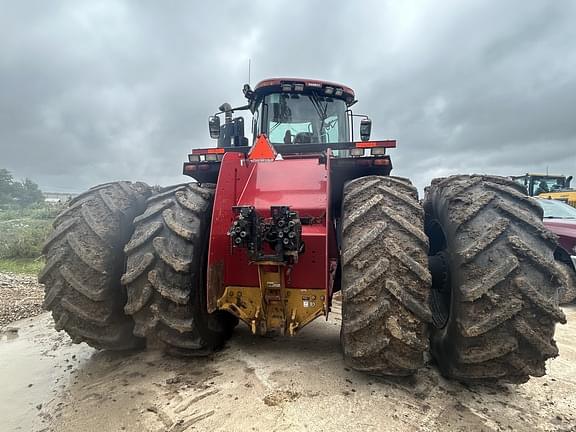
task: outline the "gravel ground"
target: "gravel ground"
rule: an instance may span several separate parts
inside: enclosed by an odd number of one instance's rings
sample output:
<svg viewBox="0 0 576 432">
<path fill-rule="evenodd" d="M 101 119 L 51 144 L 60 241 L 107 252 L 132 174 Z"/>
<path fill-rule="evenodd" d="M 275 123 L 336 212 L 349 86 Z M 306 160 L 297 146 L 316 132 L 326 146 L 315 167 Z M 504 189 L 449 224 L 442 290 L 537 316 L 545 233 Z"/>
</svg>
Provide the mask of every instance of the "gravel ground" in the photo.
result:
<svg viewBox="0 0 576 432">
<path fill-rule="evenodd" d="M 38 315 L 43 312 L 42 303 L 44 291 L 42 285 L 39 284 L 35 276 L 22 275 L 10 273 L 0 273 L 0 329 L 14 321 Z"/>
<path fill-rule="evenodd" d="M 251 335 L 246 326 L 239 326 L 225 349 L 207 358 L 173 358 L 154 351 L 119 353 L 93 350 L 84 344 L 74 345 L 64 332 L 55 332 L 50 314 L 46 313 L 10 324 L 14 331 L 0 335 L 0 430 L 8 432 L 99 432 L 110 431 L 143 432 L 237 431 L 272 432 L 291 431 L 300 432 L 366 432 L 393 431 L 442 432 L 576 431 L 576 305 L 564 308 L 569 324 L 558 326 L 556 336 L 561 356 L 547 362 L 548 375 L 520 385 L 464 385 L 442 378 L 432 363 L 410 378 L 377 378 L 353 371 L 344 365 L 339 343 L 340 311 L 336 304 L 328 322 L 317 320 L 295 337 L 260 338 Z"/>
<path fill-rule="evenodd" d="M 564 308 L 569 324 L 557 327 L 556 337 L 561 356 L 547 362 L 547 375 L 520 385 L 464 385 L 444 379 L 431 363 L 410 378 L 376 378 L 352 371 L 344 365 L 339 340 L 341 317 L 338 301 L 328 321 L 317 320 L 293 338 L 257 338 L 244 326 L 239 326 L 224 350 L 208 358 L 190 359 L 173 358 L 154 351 L 119 353 L 96 351 L 83 344 L 75 345 L 64 332 L 55 332 L 50 314 L 41 312 L 43 290 L 34 277 L 0 273 L 0 405 L 1 431 L 68 432 L 84 431 L 179 432 L 196 430 L 225 431 L 296 431 L 317 432 L 345 430 L 349 432 L 408 431 L 576 431 L 576 305 Z"/>
</svg>

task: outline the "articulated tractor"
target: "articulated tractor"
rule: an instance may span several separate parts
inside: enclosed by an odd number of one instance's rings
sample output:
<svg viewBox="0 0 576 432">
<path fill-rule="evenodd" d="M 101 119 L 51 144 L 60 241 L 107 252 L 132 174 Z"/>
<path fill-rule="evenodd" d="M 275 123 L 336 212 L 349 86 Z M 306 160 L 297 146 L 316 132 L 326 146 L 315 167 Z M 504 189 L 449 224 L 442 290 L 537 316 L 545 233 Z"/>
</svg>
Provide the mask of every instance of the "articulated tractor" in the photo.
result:
<svg viewBox="0 0 576 432">
<path fill-rule="evenodd" d="M 327 319 L 337 292 L 342 309 L 341 342 L 344 360 L 351 368 L 375 375 L 409 376 L 425 365 L 429 353 L 444 376 L 463 381 L 498 381 L 520 383 L 545 374 L 545 360 L 559 355 L 554 336 L 555 324 L 567 321 L 558 304 L 558 291 L 567 281 L 565 264 L 555 261 L 556 238 L 542 225 L 542 210 L 519 184 L 503 177 L 480 175 L 458 175 L 433 180 L 421 202 L 409 179 L 390 176 L 393 166 L 389 152 L 397 146 L 394 140 L 371 140 L 371 119 L 351 111 L 357 101 L 353 89 L 331 82 L 294 78 L 262 80 L 254 89 L 244 85 L 245 106 L 234 107 L 224 103 L 209 121 L 209 131 L 217 146 L 193 149 L 182 167 L 190 182 L 163 188 L 125 181 L 101 184 L 74 198 L 54 222 L 54 230 L 44 246 L 46 265 L 39 279 L 46 286 L 45 307 L 53 312 L 56 329 L 66 331 L 74 342 L 83 342 L 100 349 L 125 350 L 146 346 L 183 356 L 204 356 L 223 346 L 238 324 L 245 325 L 256 337 L 270 335 L 294 336 L 317 317 Z M 253 142 L 245 135 L 245 119 L 234 115 L 242 110 L 251 115 Z"/>
</svg>

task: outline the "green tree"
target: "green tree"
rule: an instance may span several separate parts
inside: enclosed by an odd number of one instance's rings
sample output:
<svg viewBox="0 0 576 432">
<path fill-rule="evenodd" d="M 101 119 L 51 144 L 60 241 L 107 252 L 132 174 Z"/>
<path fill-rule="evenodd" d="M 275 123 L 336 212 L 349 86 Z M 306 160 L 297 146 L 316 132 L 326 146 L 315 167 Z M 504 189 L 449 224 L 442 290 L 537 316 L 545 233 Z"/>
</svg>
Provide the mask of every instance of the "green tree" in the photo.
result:
<svg viewBox="0 0 576 432">
<path fill-rule="evenodd" d="M 0 167 L 0 204 L 8 204 L 13 201 L 14 181 L 13 177 L 9 171 Z"/>
<path fill-rule="evenodd" d="M 43 194 L 36 183 L 31 180 L 27 178 L 22 182 L 17 184 L 18 193 L 16 196 L 16 198 L 22 206 L 31 206 L 29 205 L 40 203 L 44 201 L 44 197 Z"/>
<path fill-rule="evenodd" d="M 11 205 L 28 206 L 42 202 L 44 198 L 42 193 L 37 184 L 31 180 L 27 178 L 23 182 L 15 181 L 11 173 L 7 170 L 2 168 L 0 171 L 0 205 Z"/>
</svg>

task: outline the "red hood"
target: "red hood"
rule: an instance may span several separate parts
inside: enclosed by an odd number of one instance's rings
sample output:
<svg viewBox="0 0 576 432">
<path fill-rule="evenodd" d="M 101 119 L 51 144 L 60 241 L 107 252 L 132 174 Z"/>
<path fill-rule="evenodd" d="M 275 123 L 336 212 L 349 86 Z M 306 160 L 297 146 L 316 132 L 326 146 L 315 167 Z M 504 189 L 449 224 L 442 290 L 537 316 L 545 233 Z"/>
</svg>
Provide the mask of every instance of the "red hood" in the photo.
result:
<svg viewBox="0 0 576 432">
<path fill-rule="evenodd" d="M 559 236 L 559 241 L 562 247 L 571 255 L 575 254 L 574 248 L 576 245 L 576 220 L 572 219 L 544 219 L 543 221 L 545 226 L 551 231 Z"/>
</svg>

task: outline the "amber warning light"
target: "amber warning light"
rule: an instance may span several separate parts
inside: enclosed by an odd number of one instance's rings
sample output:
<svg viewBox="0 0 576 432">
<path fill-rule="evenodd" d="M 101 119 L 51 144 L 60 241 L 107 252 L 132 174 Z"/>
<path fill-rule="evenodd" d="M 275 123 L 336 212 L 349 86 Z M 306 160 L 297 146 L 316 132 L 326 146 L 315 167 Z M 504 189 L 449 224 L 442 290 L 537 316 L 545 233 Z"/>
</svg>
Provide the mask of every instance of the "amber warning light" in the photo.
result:
<svg viewBox="0 0 576 432">
<path fill-rule="evenodd" d="M 225 153 L 225 149 L 223 148 L 212 148 L 208 149 L 194 149 L 192 150 L 192 154 L 221 154 Z"/>
<path fill-rule="evenodd" d="M 376 147 L 385 148 L 396 148 L 396 140 L 383 140 L 379 141 L 365 141 L 355 142 L 355 147 L 358 148 L 372 148 Z"/>
</svg>

